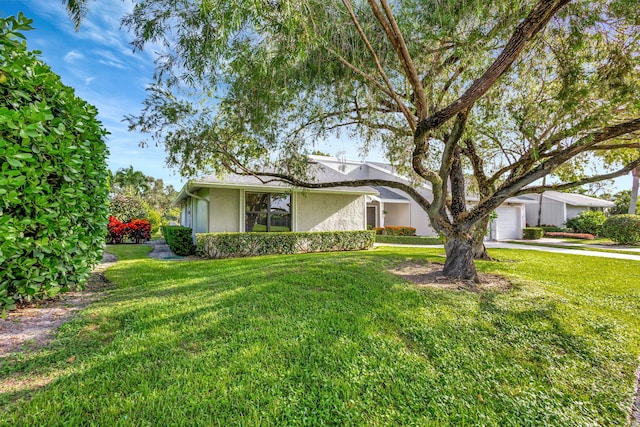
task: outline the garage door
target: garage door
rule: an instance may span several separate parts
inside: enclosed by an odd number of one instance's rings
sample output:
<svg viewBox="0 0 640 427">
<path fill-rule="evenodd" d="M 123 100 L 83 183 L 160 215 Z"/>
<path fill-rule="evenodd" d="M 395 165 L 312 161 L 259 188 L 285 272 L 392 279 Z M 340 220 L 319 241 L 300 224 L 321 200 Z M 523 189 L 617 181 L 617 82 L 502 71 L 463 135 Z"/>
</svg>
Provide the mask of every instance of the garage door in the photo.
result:
<svg viewBox="0 0 640 427">
<path fill-rule="evenodd" d="M 521 215 L 522 209 L 519 205 L 514 207 L 500 207 L 496 209 L 498 217 L 495 221 L 495 229 L 496 233 L 494 237 L 498 240 L 511 239 L 521 239 L 522 237 Z"/>
</svg>

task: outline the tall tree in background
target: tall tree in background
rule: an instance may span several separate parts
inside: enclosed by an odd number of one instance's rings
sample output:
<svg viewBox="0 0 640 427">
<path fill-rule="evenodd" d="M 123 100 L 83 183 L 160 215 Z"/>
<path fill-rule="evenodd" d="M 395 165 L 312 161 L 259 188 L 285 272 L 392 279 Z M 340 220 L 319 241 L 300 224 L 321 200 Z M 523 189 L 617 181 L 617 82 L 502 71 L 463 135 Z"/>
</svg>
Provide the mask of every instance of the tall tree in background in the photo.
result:
<svg viewBox="0 0 640 427">
<path fill-rule="evenodd" d="M 632 183 L 631 196 L 628 213 L 631 214 L 636 214 L 636 207 L 638 198 L 638 194 L 640 178 L 640 167 L 636 167 L 632 172 Z"/>
<path fill-rule="evenodd" d="M 477 280 L 473 258 L 474 246 L 492 211 L 511 196 L 550 189 L 562 190 L 628 173 L 639 164 L 640 97 L 638 93 L 640 17 L 636 2 L 625 0 L 574 1 L 566 0 L 540 0 L 452 1 L 412 0 L 390 3 L 385 0 L 287 0 L 263 2 L 140 0 L 123 23 L 136 33 L 135 48 L 142 49 L 147 41 L 166 45 L 168 51 L 158 59 L 155 78 L 141 115 L 128 117 L 132 127 L 150 133 L 165 144 L 169 163 L 188 175 L 208 169 L 261 175 L 264 180 L 277 179 L 302 187 L 381 185 L 403 189 L 425 209 L 434 228 L 446 237 L 445 275 Z M 374 146 L 382 149 L 398 171 L 412 177 L 412 185 L 382 180 L 318 183 L 309 174 L 307 155 L 314 143 L 338 131 L 344 131 L 363 153 Z M 600 153 L 623 148 L 635 153 L 629 161 L 594 174 L 560 173 L 577 169 Z M 480 198 L 477 203 L 467 204 L 464 171 L 472 172 Z M 421 187 L 429 182 L 434 197 L 427 199 Z M 540 180 L 551 173 L 561 178 L 540 184 Z"/>
<path fill-rule="evenodd" d="M 131 193 L 138 196 L 142 196 L 150 187 L 147 176 L 143 172 L 134 170 L 133 166 L 129 166 L 128 168 L 121 168 L 117 170 L 113 177 L 113 185 L 118 192 Z"/>
</svg>

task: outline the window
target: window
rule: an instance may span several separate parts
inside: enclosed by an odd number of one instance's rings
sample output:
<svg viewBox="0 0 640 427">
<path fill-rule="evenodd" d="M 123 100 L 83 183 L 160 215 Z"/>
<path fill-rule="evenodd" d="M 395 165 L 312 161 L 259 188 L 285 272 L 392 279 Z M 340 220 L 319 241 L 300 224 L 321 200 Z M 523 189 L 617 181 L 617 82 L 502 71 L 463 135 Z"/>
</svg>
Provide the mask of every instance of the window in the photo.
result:
<svg viewBox="0 0 640 427">
<path fill-rule="evenodd" d="M 261 193 L 245 192 L 245 232 L 276 232 L 291 231 L 291 195 L 284 193 Z"/>
</svg>

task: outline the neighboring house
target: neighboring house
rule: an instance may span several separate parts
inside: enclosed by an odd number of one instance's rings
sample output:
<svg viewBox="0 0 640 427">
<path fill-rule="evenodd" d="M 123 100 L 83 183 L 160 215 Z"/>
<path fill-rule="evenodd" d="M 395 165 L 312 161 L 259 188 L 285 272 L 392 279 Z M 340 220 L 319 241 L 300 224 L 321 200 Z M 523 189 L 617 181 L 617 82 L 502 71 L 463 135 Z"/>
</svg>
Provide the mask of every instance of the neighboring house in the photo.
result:
<svg viewBox="0 0 640 427">
<path fill-rule="evenodd" d="M 343 187 L 320 189 L 300 189 L 281 182 L 274 181 L 264 184 L 255 177 L 228 174 L 222 180 L 213 175 L 193 180 L 184 186 L 174 203 L 182 208 L 180 224 L 193 228 L 194 233 L 213 232 L 362 230 L 368 227 L 409 226 L 416 228 L 416 235 L 431 236 L 438 235 L 431 227 L 427 214 L 411 197 L 401 190 L 382 186 L 370 187 Z M 321 156 L 310 156 L 313 170 L 311 174 L 317 182 L 329 182 L 368 179 L 393 180 L 409 184 L 408 180 L 395 172 L 390 164 L 362 161 L 353 161 Z M 522 237 L 522 229 L 525 225 L 525 206 L 529 201 L 512 198 L 496 209 L 497 219 L 491 224 L 489 237 L 493 239 L 517 239 Z M 430 202 L 433 198 L 430 183 L 426 183 L 416 190 Z"/>
<path fill-rule="evenodd" d="M 602 211 L 615 205 L 614 203 L 596 198 L 577 194 L 565 193 L 554 191 L 547 191 L 541 194 L 530 194 L 519 196 L 516 198 L 526 201 L 526 221 L 529 226 L 536 226 L 538 223 L 538 212 L 540 211 L 540 225 L 551 225 L 560 227 L 564 226 L 567 220 L 572 218 L 584 211 Z M 542 206 L 539 205 L 541 200 Z"/>
</svg>

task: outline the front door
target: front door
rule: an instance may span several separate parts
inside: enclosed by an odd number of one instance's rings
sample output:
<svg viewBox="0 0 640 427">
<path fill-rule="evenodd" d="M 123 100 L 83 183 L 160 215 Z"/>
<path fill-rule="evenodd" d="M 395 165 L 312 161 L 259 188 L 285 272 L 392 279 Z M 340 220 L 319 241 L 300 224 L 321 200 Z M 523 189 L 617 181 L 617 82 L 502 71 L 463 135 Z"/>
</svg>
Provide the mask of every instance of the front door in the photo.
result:
<svg viewBox="0 0 640 427">
<path fill-rule="evenodd" d="M 376 207 L 374 206 L 367 206 L 366 212 L 366 216 L 367 228 L 375 228 L 377 223 L 376 218 Z"/>
</svg>

